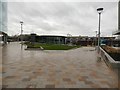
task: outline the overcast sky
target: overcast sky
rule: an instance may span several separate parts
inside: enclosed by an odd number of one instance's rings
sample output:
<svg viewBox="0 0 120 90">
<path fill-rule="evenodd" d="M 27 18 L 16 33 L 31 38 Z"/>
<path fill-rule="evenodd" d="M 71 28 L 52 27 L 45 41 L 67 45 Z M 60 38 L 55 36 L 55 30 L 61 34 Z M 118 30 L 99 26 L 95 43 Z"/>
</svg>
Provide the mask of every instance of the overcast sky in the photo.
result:
<svg viewBox="0 0 120 90">
<path fill-rule="evenodd" d="M 117 13 L 118 7 L 117 2 L 8 2 L 8 34 L 11 35 L 15 35 L 20 34 L 20 21 L 22 21 L 24 22 L 23 27 L 23 33 L 26 34 L 35 33 L 39 35 L 62 35 L 66 36 L 68 33 L 74 36 L 74 35 L 77 36 L 79 35 L 84 36 L 95 36 L 95 31 L 99 30 L 98 29 L 98 14 L 96 10 L 99 7 L 103 7 L 104 9 L 101 20 L 101 36 L 112 36 L 112 32 L 118 29 L 118 11 Z"/>
</svg>

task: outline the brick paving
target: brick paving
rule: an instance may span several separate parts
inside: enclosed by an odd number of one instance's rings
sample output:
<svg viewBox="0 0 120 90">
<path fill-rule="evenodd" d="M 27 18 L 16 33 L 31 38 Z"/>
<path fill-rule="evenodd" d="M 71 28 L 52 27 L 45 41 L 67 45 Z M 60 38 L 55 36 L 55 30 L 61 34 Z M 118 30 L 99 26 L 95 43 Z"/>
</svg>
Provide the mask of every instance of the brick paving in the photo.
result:
<svg viewBox="0 0 120 90">
<path fill-rule="evenodd" d="M 118 80 L 117 73 L 106 65 L 103 60 L 97 60 L 97 54 L 94 47 L 83 47 L 76 49 L 69 50 L 63 51 L 64 50 L 58 51 L 49 51 L 31 50 L 32 51 L 22 49 L 18 43 L 11 43 L 4 47 L 3 49 L 3 53 L 2 51 L 3 58 L 2 83 L 2 87 L 7 88 L 117 88 L 118 86 Z"/>
</svg>

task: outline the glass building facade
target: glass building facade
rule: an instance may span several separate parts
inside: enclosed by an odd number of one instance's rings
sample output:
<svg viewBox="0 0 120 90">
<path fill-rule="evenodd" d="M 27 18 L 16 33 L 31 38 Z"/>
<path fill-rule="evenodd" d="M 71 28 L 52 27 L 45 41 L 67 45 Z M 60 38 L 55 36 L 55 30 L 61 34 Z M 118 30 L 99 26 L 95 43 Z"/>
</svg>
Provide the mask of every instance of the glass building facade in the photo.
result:
<svg viewBox="0 0 120 90">
<path fill-rule="evenodd" d="M 1 0 L 0 1 L 0 39 L 1 43 L 3 41 L 5 44 L 7 41 L 7 1 L 4 0 L 4 2 Z"/>
<path fill-rule="evenodd" d="M 118 7 L 118 29 L 120 32 L 120 15 L 119 17 L 120 13 L 120 2 L 119 0 Z"/>
<path fill-rule="evenodd" d="M 113 32 L 113 35 L 118 35 L 117 38 L 118 39 L 120 39 L 120 0 L 119 0 L 118 5 L 118 30 Z"/>
<path fill-rule="evenodd" d="M 118 39 L 120 39 L 120 0 L 119 0 L 118 7 L 118 34 L 117 32 L 118 36 Z"/>
<path fill-rule="evenodd" d="M 7 33 L 7 2 L 2 2 L 2 0 L 0 0 L 0 31 L 5 32 L 3 33 Z"/>
</svg>

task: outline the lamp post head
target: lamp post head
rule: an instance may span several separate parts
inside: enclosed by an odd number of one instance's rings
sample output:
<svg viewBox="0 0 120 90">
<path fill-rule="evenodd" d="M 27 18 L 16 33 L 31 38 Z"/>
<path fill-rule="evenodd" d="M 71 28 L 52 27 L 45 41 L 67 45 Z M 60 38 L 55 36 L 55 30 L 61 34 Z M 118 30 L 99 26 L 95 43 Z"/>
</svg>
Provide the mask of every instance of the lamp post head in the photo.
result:
<svg viewBox="0 0 120 90">
<path fill-rule="evenodd" d="M 94 32 L 97 34 L 97 31 Z"/>
<path fill-rule="evenodd" d="M 20 21 L 21 24 L 23 24 L 23 21 Z"/>
<path fill-rule="evenodd" d="M 99 13 L 101 13 L 103 10 L 103 8 L 98 8 L 97 11 Z"/>
</svg>

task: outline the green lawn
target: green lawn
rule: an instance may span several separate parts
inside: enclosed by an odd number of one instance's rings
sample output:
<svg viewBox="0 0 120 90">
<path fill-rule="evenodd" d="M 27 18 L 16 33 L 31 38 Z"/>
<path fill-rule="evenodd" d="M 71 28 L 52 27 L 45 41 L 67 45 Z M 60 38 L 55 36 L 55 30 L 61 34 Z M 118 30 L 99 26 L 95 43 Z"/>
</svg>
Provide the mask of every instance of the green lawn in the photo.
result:
<svg viewBox="0 0 120 90">
<path fill-rule="evenodd" d="M 26 44 L 27 46 L 27 48 L 40 48 L 41 47 L 45 50 L 67 50 L 75 48 L 79 48 L 81 46 L 74 46 L 66 45 L 52 44 L 46 44 L 36 43 L 32 44 L 28 43 Z"/>
</svg>

